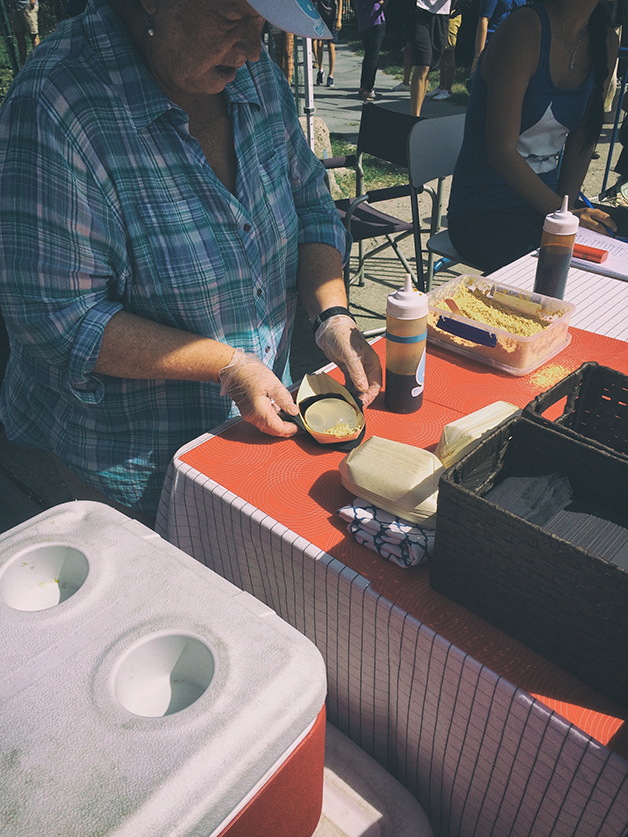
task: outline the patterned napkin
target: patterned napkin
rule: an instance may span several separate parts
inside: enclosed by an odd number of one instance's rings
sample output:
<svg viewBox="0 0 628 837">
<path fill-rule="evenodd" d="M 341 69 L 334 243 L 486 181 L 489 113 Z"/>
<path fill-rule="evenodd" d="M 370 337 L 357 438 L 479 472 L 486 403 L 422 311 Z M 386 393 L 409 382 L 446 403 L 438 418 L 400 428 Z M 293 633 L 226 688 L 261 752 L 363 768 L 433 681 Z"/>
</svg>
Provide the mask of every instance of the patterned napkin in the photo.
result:
<svg viewBox="0 0 628 837">
<path fill-rule="evenodd" d="M 432 552 L 435 533 L 435 529 L 425 529 L 385 511 L 364 500 L 357 498 L 353 503 L 338 510 L 339 516 L 348 523 L 348 529 L 357 542 L 375 551 L 383 557 L 404 568 L 415 566 L 424 562 Z"/>
</svg>

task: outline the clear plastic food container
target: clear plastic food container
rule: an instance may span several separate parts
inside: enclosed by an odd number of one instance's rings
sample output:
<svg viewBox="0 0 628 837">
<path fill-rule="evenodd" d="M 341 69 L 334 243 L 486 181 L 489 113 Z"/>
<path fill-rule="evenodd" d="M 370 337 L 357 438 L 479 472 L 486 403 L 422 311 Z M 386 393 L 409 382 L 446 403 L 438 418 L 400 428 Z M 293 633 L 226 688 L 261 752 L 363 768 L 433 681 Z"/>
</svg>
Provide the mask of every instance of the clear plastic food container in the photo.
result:
<svg viewBox="0 0 628 837">
<path fill-rule="evenodd" d="M 467 357 L 515 376 L 527 375 L 552 358 L 570 344 L 572 338 L 567 329 L 576 306 L 569 302 L 494 282 L 480 276 L 467 275 L 457 277 L 429 292 L 428 332 L 427 337 L 429 343 Z M 461 286 L 470 291 L 477 290 L 488 299 L 499 303 L 510 313 L 531 315 L 543 324 L 542 329 L 529 337 L 514 334 L 495 326 L 485 324 L 454 312 L 446 300 L 453 298 Z"/>
</svg>

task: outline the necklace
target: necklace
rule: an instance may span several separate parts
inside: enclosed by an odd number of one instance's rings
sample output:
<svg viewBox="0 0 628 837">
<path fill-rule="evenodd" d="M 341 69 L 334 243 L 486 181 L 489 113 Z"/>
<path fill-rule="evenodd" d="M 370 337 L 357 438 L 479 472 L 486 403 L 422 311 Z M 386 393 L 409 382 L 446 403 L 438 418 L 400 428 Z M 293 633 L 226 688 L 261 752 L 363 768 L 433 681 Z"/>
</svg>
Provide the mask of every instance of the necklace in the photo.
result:
<svg viewBox="0 0 628 837">
<path fill-rule="evenodd" d="M 587 30 L 588 24 L 585 24 L 579 37 L 574 49 L 570 55 L 569 70 L 574 70 L 575 56 L 580 45 Z M 567 39 L 562 15 L 560 9 L 557 9 L 561 26 L 564 45 L 568 53 L 569 52 L 569 48 L 567 44 Z"/>
</svg>

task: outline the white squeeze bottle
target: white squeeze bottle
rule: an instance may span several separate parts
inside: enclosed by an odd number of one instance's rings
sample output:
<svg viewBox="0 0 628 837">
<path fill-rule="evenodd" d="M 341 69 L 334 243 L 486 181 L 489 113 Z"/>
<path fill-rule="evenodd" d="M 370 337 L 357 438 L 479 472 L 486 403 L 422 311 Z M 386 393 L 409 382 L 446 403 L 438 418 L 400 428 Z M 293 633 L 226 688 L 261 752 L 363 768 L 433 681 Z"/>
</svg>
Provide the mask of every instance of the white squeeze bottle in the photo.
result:
<svg viewBox="0 0 628 837">
<path fill-rule="evenodd" d="M 427 295 L 414 289 L 409 273 L 405 281 L 405 286 L 388 296 L 387 305 L 385 404 L 388 410 L 398 413 L 410 413 L 420 409 L 423 399 L 425 368 L 428 304 Z"/>
<path fill-rule="evenodd" d="M 579 224 L 578 216 L 568 211 L 568 196 L 565 195 L 561 209 L 546 216 L 544 223 L 534 287 L 534 292 L 556 298 L 563 299 L 565 294 L 568 271 L 570 267 L 575 239 Z"/>
</svg>

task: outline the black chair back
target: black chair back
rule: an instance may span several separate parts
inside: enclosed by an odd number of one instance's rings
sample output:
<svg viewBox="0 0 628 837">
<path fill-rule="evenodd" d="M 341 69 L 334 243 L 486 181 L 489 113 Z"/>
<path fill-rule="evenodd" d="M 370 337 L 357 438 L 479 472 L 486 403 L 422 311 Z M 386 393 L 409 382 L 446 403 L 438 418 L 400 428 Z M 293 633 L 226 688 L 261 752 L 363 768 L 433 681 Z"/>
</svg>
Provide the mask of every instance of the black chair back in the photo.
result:
<svg viewBox="0 0 628 837">
<path fill-rule="evenodd" d="M 358 156 L 363 153 L 378 157 L 393 164 L 407 168 L 408 138 L 409 133 L 413 126 L 424 118 L 391 110 L 375 103 L 365 103 L 363 107 L 357 146 L 357 152 Z"/>
</svg>

